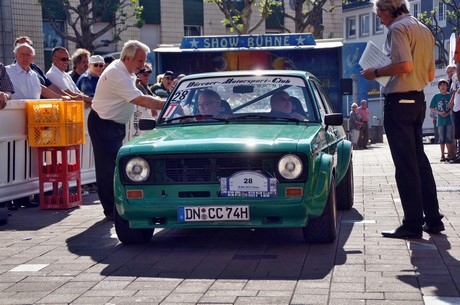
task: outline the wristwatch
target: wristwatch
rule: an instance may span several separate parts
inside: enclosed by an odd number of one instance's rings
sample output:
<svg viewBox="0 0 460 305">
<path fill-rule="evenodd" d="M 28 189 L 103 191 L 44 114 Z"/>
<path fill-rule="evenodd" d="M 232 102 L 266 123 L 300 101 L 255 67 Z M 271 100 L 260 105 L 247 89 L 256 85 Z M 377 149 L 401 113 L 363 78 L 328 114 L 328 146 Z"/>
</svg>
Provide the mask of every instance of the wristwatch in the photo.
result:
<svg viewBox="0 0 460 305">
<path fill-rule="evenodd" d="M 381 76 L 378 72 L 378 71 L 377 67 L 374 71 L 374 73 L 377 78 Z"/>
</svg>

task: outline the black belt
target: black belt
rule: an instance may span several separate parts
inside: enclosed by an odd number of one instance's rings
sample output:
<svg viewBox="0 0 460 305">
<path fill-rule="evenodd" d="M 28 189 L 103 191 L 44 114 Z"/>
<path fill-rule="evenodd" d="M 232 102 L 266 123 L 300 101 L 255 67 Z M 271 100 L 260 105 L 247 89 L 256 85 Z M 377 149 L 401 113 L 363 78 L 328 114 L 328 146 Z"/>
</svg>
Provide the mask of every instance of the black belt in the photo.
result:
<svg viewBox="0 0 460 305">
<path fill-rule="evenodd" d="M 124 128 L 126 126 L 123 124 L 119 123 L 112 120 L 104 119 L 99 116 L 97 112 L 93 109 L 91 109 L 91 112 L 93 112 L 99 120 L 100 120 L 114 124 L 119 125 L 119 126 Z"/>
<path fill-rule="evenodd" d="M 396 92 L 392 93 L 384 94 L 384 97 L 398 95 L 416 95 L 424 92 L 422 91 L 408 91 L 404 92 Z"/>
</svg>

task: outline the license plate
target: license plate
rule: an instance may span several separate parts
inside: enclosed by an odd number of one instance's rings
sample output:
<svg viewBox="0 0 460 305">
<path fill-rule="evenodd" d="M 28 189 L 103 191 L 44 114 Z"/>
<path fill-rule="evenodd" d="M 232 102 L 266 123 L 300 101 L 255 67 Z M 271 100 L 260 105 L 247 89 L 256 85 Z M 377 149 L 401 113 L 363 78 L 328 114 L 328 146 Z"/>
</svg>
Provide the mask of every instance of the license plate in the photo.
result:
<svg viewBox="0 0 460 305">
<path fill-rule="evenodd" d="M 249 206 L 206 206 L 202 207 L 178 207 L 178 222 L 199 222 L 222 221 L 244 221 L 250 219 L 249 210 Z"/>
</svg>

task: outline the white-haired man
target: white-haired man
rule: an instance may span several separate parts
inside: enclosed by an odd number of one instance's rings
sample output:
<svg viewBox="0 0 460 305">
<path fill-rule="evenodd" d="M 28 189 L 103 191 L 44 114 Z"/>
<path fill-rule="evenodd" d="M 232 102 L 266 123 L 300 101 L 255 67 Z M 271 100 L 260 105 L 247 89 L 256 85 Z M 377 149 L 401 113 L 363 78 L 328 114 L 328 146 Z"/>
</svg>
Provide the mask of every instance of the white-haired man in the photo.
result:
<svg viewBox="0 0 460 305">
<path fill-rule="evenodd" d="M 390 80 L 383 91 L 385 97 L 384 110 L 384 126 L 395 166 L 395 175 L 404 215 L 401 226 L 392 231 L 381 232 L 384 237 L 397 238 L 422 238 L 422 230 L 432 234 L 438 233 L 444 230 L 444 226 L 440 212 L 435 182 L 430 164 L 423 147 L 422 126 L 426 109 L 425 98 L 423 90 L 427 83 L 434 79 L 434 38 L 429 29 L 409 14 L 407 0 L 375 0 L 376 12 L 381 22 L 389 29 L 383 51 L 391 57 L 391 64 L 383 67 L 377 67 L 364 70 L 362 74 L 366 79 L 371 80 L 381 76 L 390 76 Z"/>
<path fill-rule="evenodd" d="M 30 67 L 35 57 L 35 49 L 27 43 L 19 44 L 14 48 L 14 52 L 16 60 L 13 64 L 6 66 L 6 69 L 10 79 L 14 86 L 14 93 L 12 97 L 14 99 L 40 99 L 40 95 L 42 91 L 42 88 L 38 74 Z"/>
<path fill-rule="evenodd" d="M 114 206 L 114 197 L 113 180 L 116 158 L 119 149 L 125 136 L 125 126 L 133 116 L 136 105 L 152 109 L 161 110 L 165 102 L 158 98 L 148 95 L 144 95 L 136 86 L 136 75 L 144 66 L 147 54 L 150 50 L 148 46 L 136 40 L 130 40 L 125 43 L 121 53 L 120 59 L 113 62 L 104 70 L 98 82 L 92 104 L 92 109 L 88 118 L 88 129 L 92 144 L 95 159 L 96 179 L 99 198 L 107 220 L 113 220 Z"/>
</svg>

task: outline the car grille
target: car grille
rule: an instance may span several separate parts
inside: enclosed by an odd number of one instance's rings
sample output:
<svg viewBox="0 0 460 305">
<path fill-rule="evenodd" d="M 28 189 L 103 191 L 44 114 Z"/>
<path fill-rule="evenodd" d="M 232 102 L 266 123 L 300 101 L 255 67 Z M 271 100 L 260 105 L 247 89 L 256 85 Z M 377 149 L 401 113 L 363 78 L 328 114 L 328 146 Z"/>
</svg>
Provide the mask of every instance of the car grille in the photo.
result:
<svg viewBox="0 0 460 305">
<path fill-rule="evenodd" d="M 151 170 L 150 178 L 140 184 L 199 184 L 220 183 L 220 178 L 224 177 L 228 177 L 237 172 L 247 170 L 260 172 L 268 177 L 276 177 L 281 183 L 284 179 L 277 173 L 277 165 L 279 160 L 285 153 L 259 153 L 255 154 L 211 154 L 189 155 L 160 155 L 138 156 L 145 159 L 149 163 Z M 140 183 L 134 183 L 127 178 L 124 172 L 125 164 L 135 155 L 129 157 L 124 157 L 120 162 L 121 176 L 124 184 L 138 184 Z M 304 174 L 296 180 L 289 180 L 292 182 L 305 181 L 307 171 L 304 167 Z M 306 157 L 303 155 L 299 155 L 306 165 Z"/>
</svg>

